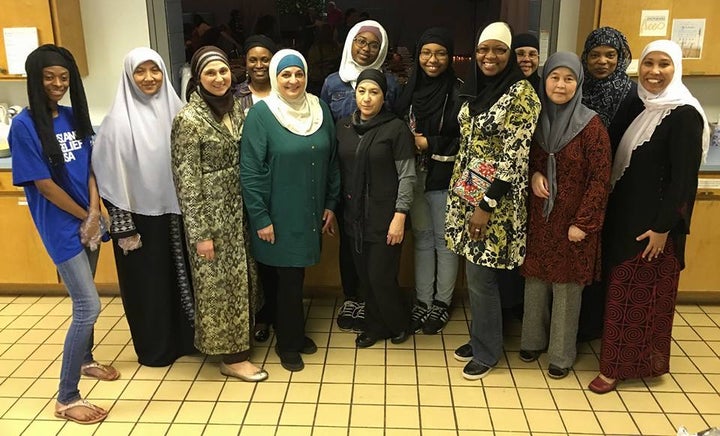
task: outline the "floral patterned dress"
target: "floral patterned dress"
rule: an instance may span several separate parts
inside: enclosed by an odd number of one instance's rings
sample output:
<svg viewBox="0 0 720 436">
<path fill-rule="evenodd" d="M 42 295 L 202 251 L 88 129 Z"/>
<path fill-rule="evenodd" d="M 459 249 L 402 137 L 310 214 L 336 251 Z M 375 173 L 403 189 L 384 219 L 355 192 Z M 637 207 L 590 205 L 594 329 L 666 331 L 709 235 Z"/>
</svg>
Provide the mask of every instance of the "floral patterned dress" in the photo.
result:
<svg viewBox="0 0 720 436">
<path fill-rule="evenodd" d="M 495 166 L 495 177 L 512 184 L 510 191 L 500 199 L 488 222 L 485 237 L 479 241 L 472 241 L 467 230 L 467 224 L 474 211 L 475 207 L 451 192 L 448 198 L 446 220 L 446 238 L 449 249 L 473 263 L 497 269 L 511 269 L 521 265 L 525 255 L 529 148 L 540 111 L 540 102 L 531 84 L 526 80 L 521 80 L 512 85 L 504 95 L 487 111 L 471 117 L 467 103 L 463 103 L 458 117 L 461 131 L 460 148 L 454 168 L 450 186 L 453 187 L 473 158 L 478 158 Z"/>
</svg>

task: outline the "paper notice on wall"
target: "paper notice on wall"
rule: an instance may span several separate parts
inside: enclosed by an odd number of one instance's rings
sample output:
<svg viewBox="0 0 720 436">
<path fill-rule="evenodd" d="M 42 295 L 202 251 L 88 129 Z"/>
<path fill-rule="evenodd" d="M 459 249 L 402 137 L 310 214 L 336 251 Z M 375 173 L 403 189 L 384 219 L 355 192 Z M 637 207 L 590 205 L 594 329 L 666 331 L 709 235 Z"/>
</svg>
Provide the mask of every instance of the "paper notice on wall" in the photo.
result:
<svg viewBox="0 0 720 436">
<path fill-rule="evenodd" d="M 540 49 L 539 64 L 543 66 L 549 54 L 550 48 L 550 31 L 546 30 L 541 30 L 539 34 L 539 45 Z"/>
<path fill-rule="evenodd" d="M 683 59 L 700 59 L 702 55 L 702 51 L 704 39 L 704 35 L 706 20 L 704 19 L 674 19 L 673 22 L 671 39 L 681 46 L 683 55 Z"/>
<path fill-rule="evenodd" d="M 669 10 L 642 10 L 641 15 L 640 31 L 639 36 L 645 37 L 646 36 L 661 36 L 663 37 L 667 35 L 668 26 Z"/>
<path fill-rule="evenodd" d="M 32 51 L 38 47 L 38 37 L 37 28 L 33 27 L 14 27 L 10 28 L 3 28 L 3 32 L 8 69 L 8 74 L 20 74 L 25 75 L 25 62 L 27 57 Z"/>
</svg>

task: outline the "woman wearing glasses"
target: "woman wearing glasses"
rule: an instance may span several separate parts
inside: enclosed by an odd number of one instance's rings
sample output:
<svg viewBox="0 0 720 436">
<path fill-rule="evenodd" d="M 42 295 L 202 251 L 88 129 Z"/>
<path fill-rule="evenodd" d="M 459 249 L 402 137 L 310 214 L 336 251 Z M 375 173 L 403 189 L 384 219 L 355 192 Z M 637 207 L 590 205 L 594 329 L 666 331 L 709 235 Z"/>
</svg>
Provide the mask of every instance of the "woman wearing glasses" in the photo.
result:
<svg viewBox="0 0 720 436">
<path fill-rule="evenodd" d="M 537 73 L 539 65 L 539 42 L 536 36 L 528 33 L 524 33 L 513 36 L 512 50 L 516 56 L 518 65 L 526 78 L 532 85 L 536 92 L 539 90 L 540 81 L 540 77 Z"/>
<path fill-rule="evenodd" d="M 345 42 L 339 70 L 326 78 L 322 88 L 320 97 L 329 107 L 335 121 L 350 115 L 356 110 L 355 89 L 358 76 L 364 70 L 370 68 L 381 71 L 388 49 L 388 38 L 385 30 L 377 21 L 366 20 L 358 23 L 350 29 Z M 361 330 L 364 318 L 364 306 L 358 293 L 359 279 L 353 263 L 351 243 L 345 233 L 341 231 L 339 261 L 341 278 L 345 301 L 339 311 L 337 323 L 341 329 Z M 397 94 L 397 81 L 390 75 L 386 74 L 387 84 L 387 92 L 385 96 L 385 106 L 391 109 Z M 343 213 L 341 200 L 337 212 L 340 217 Z"/>
<path fill-rule="evenodd" d="M 416 301 L 413 307 L 411 327 L 412 332 L 422 329 L 424 334 L 435 334 L 441 331 L 447 323 L 458 269 L 458 256 L 447 249 L 444 236 L 445 230 L 445 210 L 451 173 L 459 145 L 459 126 L 457 122 L 459 91 L 462 83 L 457 77 L 452 67 L 453 43 L 452 33 L 446 28 L 429 28 L 421 36 L 416 47 L 415 66 L 396 106 L 396 113 L 405 119 L 414 135 L 417 180 L 412 206 L 410 210 L 415 252 L 415 273 Z"/>
<path fill-rule="evenodd" d="M 502 357 L 503 345 L 500 293 L 498 286 L 498 271 L 515 268 L 523 262 L 525 253 L 529 148 L 540 110 L 540 104 L 537 94 L 525 78 L 511 53 L 512 38 L 509 26 L 502 22 L 495 22 L 485 27 L 476 43 L 476 65 L 464 85 L 460 95 L 462 105 L 458 116 L 461 136 L 460 145 L 450 185 L 463 187 L 470 170 L 485 174 L 490 184 L 468 184 L 467 192 L 478 195 L 467 195 L 455 189 L 448 199 L 446 223 L 446 238 L 449 248 L 466 259 L 466 271 L 472 318 L 469 342 L 455 350 L 455 359 L 468 362 L 463 370 L 465 379 L 477 380 L 486 376 Z M 479 179 L 474 176 L 470 179 L 474 182 Z"/>
</svg>

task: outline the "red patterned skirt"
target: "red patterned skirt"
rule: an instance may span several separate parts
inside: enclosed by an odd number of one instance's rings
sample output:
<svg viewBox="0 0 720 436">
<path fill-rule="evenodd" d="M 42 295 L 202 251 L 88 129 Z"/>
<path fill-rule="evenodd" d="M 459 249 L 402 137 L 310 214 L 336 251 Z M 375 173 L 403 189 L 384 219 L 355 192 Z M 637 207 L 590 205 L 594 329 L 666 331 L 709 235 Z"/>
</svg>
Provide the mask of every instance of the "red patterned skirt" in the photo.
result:
<svg viewBox="0 0 720 436">
<path fill-rule="evenodd" d="M 614 379 L 628 379 L 661 376 L 669 371 L 672 326 L 680 272 L 680 264 L 674 254 L 672 241 L 669 237 L 663 254 L 651 261 L 644 260 L 638 255 L 612 268 L 609 277 L 600 360 L 600 373 Z"/>
</svg>

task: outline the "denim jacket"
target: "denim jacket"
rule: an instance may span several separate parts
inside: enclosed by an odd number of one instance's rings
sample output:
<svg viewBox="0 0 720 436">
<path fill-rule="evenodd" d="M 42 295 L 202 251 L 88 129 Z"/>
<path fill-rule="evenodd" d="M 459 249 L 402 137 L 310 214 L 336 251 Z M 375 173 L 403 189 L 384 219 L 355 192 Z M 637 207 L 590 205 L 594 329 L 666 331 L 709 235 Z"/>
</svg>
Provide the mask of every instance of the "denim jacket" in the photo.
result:
<svg viewBox="0 0 720 436">
<path fill-rule="evenodd" d="M 357 109 L 354 91 L 350 83 L 341 81 L 338 71 L 329 75 L 325 80 L 321 91 L 320 98 L 327 103 L 331 111 L 335 121 L 350 115 Z M 388 89 L 385 99 L 385 107 L 389 110 L 391 110 L 399 92 L 397 80 L 391 74 L 385 73 Z"/>
</svg>

